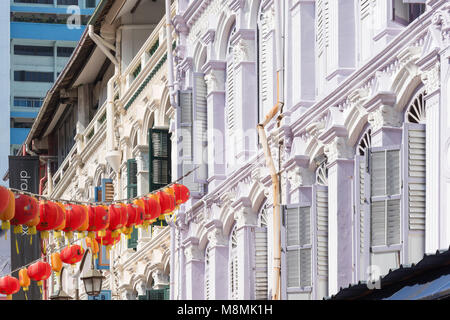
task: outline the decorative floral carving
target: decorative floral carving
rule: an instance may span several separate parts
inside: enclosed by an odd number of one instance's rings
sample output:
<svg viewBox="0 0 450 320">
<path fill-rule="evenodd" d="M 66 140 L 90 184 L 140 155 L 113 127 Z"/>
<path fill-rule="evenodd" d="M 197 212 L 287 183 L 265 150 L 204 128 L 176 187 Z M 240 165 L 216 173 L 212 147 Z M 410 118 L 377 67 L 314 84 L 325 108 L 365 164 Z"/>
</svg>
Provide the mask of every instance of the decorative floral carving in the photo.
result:
<svg viewBox="0 0 450 320">
<path fill-rule="evenodd" d="M 432 93 L 440 88 L 440 63 L 438 62 L 434 64 L 432 68 L 423 72 L 421 77 L 423 82 L 424 83 L 426 92 L 428 95 Z"/>
<path fill-rule="evenodd" d="M 402 123 L 401 114 L 392 107 L 386 105 L 382 105 L 379 109 L 369 114 L 368 120 L 372 127 L 372 131 L 376 131 L 384 127 L 400 127 Z"/>
<path fill-rule="evenodd" d="M 332 163 L 338 159 L 351 159 L 353 156 L 352 148 L 347 143 L 347 139 L 343 137 L 335 137 L 333 141 L 330 143 L 325 145 L 324 150 L 324 152 L 328 159 L 328 163 Z"/>
</svg>

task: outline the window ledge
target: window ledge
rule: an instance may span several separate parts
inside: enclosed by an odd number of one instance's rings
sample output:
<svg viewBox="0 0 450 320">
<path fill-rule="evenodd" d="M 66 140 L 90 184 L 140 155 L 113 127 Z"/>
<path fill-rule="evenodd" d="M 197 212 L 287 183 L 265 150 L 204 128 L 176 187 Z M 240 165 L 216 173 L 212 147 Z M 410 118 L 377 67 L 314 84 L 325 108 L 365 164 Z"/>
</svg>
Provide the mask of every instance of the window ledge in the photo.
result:
<svg viewBox="0 0 450 320">
<path fill-rule="evenodd" d="M 372 246 L 371 248 L 371 252 L 373 253 L 392 252 L 399 251 L 402 249 L 402 245 L 400 244 L 396 244 L 398 245 L 394 245 L 384 246 L 386 245 L 380 246 Z"/>
</svg>

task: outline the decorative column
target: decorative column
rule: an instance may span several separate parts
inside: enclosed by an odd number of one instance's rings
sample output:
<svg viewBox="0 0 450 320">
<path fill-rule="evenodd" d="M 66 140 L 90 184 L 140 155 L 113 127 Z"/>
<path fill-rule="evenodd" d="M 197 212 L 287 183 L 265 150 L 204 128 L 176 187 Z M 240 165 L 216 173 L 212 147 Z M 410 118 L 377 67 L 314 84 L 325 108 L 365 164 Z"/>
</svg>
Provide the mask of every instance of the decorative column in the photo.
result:
<svg viewBox="0 0 450 320">
<path fill-rule="evenodd" d="M 203 253 L 199 250 L 198 245 L 198 238 L 190 237 L 184 242 L 185 268 L 185 286 L 186 294 L 184 298 L 187 300 L 198 300 L 204 298 L 204 260 Z"/>
<path fill-rule="evenodd" d="M 132 157 L 136 160 L 137 168 L 137 194 L 141 195 L 145 194 L 149 192 L 149 145 L 137 145 L 132 151 Z M 137 250 L 141 249 L 143 245 L 151 239 L 151 227 L 147 230 L 143 228 L 138 228 L 138 239 Z"/>
<path fill-rule="evenodd" d="M 209 60 L 202 69 L 205 75 L 205 79 L 207 86 L 207 97 L 208 149 L 208 178 L 209 188 L 213 189 L 220 184 L 221 181 L 225 179 L 225 156 L 226 154 L 225 145 L 225 73 L 226 63 L 223 61 Z"/>
<path fill-rule="evenodd" d="M 258 120 L 258 106 L 257 72 L 255 48 L 255 30 L 243 29 L 239 29 L 232 40 L 234 54 L 235 80 L 235 106 L 236 128 L 235 137 L 236 141 L 235 152 L 235 164 L 239 166 L 249 160 L 256 153 L 257 141 L 257 130 L 255 130 Z"/>
<path fill-rule="evenodd" d="M 210 295 L 210 300 L 224 300 L 228 299 L 228 259 L 228 244 L 223 235 L 222 226 L 222 222 L 218 220 L 212 220 L 204 226 L 208 231 L 209 248 L 210 278 L 210 284 L 211 288 Z"/>
<path fill-rule="evenodd" d="M 232 204 L 233 209 L 235 212 L 234 216 L 236 221 L 237 246 L 238 260 L 238 300 L 250 300 L 254 299 L 253 280 L 253 271 L 251 268 L 255 252 L 253 252 L 254 244 L 253 246 L 254 238 L 253 234 L 254 229 L 257 225 L 257 214 L 251 209 L 251 199 L 244 197 Z"/>
<path fill-rule="evenodd" d="M 324 152 L 327 157 L 328 179 L 328 242 L 329 276 L 328 280 L 329 294 L 332 295 L 338 292 L 340 287 L 347 287 L 352 281 L 353 264 L 352 259 L 352 218 L 353 208 L 352 189 L 354 171 L 354 164 L 352 147 L 347 144 L 347 134 L 344 127 L 334 126 L 321 135 L 321 140 L 325 143 Z"/>
<path fill-rule="evenodd" d="M 288 80 L 286 84 L 288 93 L 287 98 L 286 105 L 292 106 L 291 111 L 295 111 L 298 107 L 309 107 L 315 99 L 315 31 L 314 27 L 315 23 L 315 0 L 293 0 L 288 10 L 289 14 L 288 25 L 288 31 L 286 36 L 287 58 L 287 64 L 291 66 L 286 74 Z"/>
<path fill-rule="evenodd" d="M 142 277 L 138 277 L 140 278 L 135 281 L 137 282 L 136 287 L 137 295 L 140 296 L 144 296 L 146 295 L 147 287 L 147 283 L 145 277 L 141 276 Z"/>
</svg>

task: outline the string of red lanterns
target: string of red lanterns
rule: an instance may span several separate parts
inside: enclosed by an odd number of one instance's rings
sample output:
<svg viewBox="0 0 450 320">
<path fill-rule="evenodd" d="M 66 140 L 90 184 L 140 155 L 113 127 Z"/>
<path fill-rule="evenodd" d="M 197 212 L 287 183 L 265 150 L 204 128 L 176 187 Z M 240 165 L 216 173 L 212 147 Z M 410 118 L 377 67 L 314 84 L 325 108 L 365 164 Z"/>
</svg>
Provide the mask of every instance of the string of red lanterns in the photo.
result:
<svg viewBox="0 0 450 320">
<path fill-rule="evenodd" d="M 22 233 L 23 225 L 28 226 L 28 234 L 32 235 L 40 232 L 42 239 L 49 239 L 49 232 L 53 232 L 54 239 L 60 238 L 63 231 L 70 244 L 74 232 L 78 232 L 78 240 L 85 239 L 88 246 L 96 257 L 99 250 L 99 244 L 105 246 L 108 257 L 110 249 L 120 240 L 122 234 L 129 238 L 134 228 L 146 228 L 158 219 L 174 214 L 180 205 L 188 201 L 190 197 L 190 191 L 186 186 L 177 183 L 156 192 L 137 198 L 111 202 L 109 206 L 98 203 L 92 204 L 52 199 L 0 186 L 0 218 L 4 231 L 14 225 L 13 233 Z M 30 279 L 36 281 L 41 289 L 42 282 L 49 278 L 52 271 L 59 273 L 62 267 L 62 263 L 71 264 L 77 264 L 82 258 L 85 250 L 79 245 L 69 245 L 58 253 L 53 253 L 51 257 L 52 265 L 39 259 L 26 268 L 19 270 L 19 279 L 8 275 L 0 278 L 0 293 L 5 294 L 9 299 L 22 288 L 26 292 L 30 284 Z"/>
</svg>

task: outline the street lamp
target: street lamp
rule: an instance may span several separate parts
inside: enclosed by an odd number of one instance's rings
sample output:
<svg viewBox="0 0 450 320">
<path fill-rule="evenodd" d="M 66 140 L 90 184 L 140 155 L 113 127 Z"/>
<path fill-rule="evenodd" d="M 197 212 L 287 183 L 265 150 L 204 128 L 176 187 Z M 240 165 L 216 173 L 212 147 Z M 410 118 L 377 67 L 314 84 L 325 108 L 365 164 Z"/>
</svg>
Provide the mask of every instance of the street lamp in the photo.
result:
<svg viewBox="0 0 450 320">
<path fill-rule="evenodd" d="M 97 296 L 100 294 L 102 287 L 102 283 L 105 278 L 100 271 L 96 270 L 94 266 L 94 257 L 91 251 L 91 269 L 85 272 L 81 278 L 84 284 L 86 294 L 89 296 Z M 87 253 L 90 249 L 88 248 L 83 258 L 80 268 L 82 271 L 85 260 Z"/>
<path fill-rule="evenodd" d="M 74 299 L 70 296 L 63 290 L 62 285 L 63 281 L 62 280 L 64 268 L 64 266 L 61 270 L 60 274 L 59 287 L 58 292 L 54 295 L 50 297 L 50 300 L 71 300 Z"/>
</svg>

